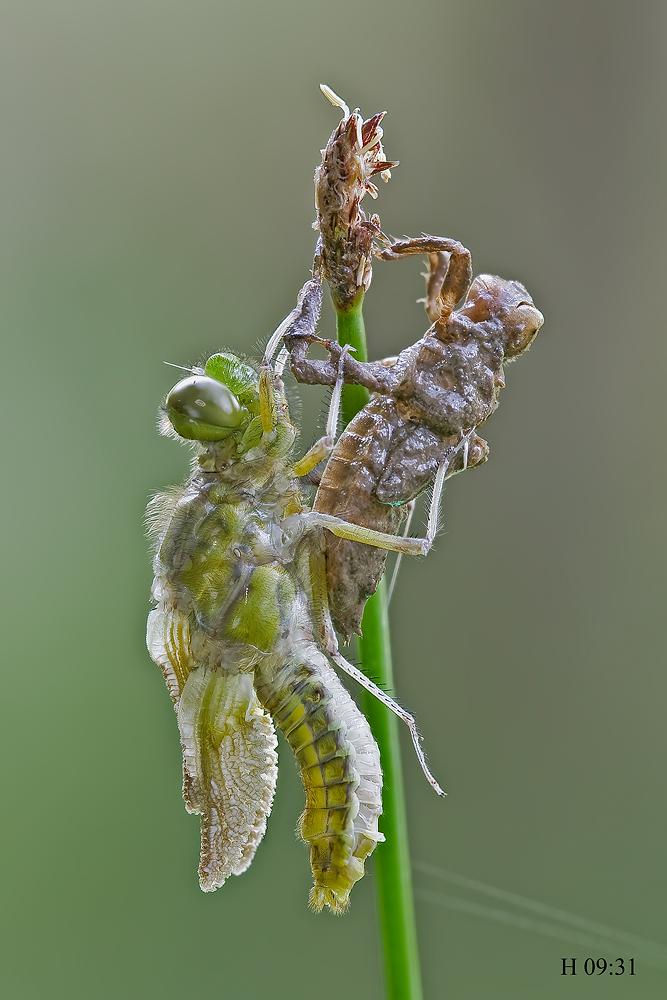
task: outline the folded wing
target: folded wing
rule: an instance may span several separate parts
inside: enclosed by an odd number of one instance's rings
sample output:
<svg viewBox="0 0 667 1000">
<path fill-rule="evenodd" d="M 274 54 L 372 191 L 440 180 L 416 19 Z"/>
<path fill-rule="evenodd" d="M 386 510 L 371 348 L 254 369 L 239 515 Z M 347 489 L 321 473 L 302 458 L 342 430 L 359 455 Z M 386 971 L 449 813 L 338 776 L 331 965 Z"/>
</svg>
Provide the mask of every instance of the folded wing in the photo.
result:
<svg viewBox="0 0 667 1000">
<path fill-rule="evenodd" d="M 276 734 L 270 717 L 261 706 L 254 691 L 252 674 L 234 674 L 196 664 L 191 655 L 189 623 L 181 613 L 158 606 L 149 617 L 147 643 L 152 657 L 162 669 L 176 710 L 183 752 L 183 793 L 187 810 L 201 816 L 201 850 L 199 868 L 200 887 L 207 892 L 221 887 L 230 875 L 239 875 L 248 868 L 265 831 L 273 800 L 277 777 Z"/>
</svg>

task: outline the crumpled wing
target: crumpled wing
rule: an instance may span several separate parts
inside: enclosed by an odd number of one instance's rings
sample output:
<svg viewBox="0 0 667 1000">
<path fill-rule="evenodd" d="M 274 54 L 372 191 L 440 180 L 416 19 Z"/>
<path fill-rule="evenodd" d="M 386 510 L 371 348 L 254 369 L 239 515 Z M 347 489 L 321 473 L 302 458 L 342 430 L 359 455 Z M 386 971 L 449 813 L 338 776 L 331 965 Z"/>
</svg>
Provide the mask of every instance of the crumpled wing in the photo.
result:
<svg viewBox="0 0 667 1000">
<path fill-rule="evenodd" d="M 197 665 L 191 650 L 190 618 L 177 609 L 165 607 L 162 602 L 148 615 L 147 644 L 152 659 L 161 667 L 178 718 L 183 754 L 183 795 L 187 811 L 201 815 L 201 851 L 199 873 L 201 889 L 211 891 L 220 887 L 231 874 L 239 875 L 248 868 L 265 831 L 277 781 L 277 741 L 272 720 L 258 702 L 250 674 L 229 674 Z"/>
<path fill-rule="evenodd" d="M 191 651 L 191 637 L 190 622 L 187 615 L 175 608 L 166 608 L 161 602 L 148 616 L 146 643 L 151 658 L 162 670 L 173 704 L 177 705 L 190 672 L 196 666 Z"/>
<path fill-rule="evenodd" d="M 152 659 L 161 668 L 174 708 L 178 713 L 178 705 L 189 674 L 197 666 L 191 651 L 191 630 L 189 617 L 177 608 L 165 606 L 161 601 L 149 614 L 147 625 L 147 647 Z M 187 812 L 197 812 L 190 804 L 192 798 L 190 777 L 184 767 L 182 792 Z"/>
<path fill-rule="evenodd" d="M 272 721 L 258 701 L 250 674 L 227 674 L 221 671 L 199 666 L 189 674 L 177 710 L 184 757 L 184 793 L 189 811 L 201 815 L 201 849 L 198 878 L 203 891 L 211 891 L 221 887 L 230 875 L 239 875 L 247 869 L 264 834 L 271 809 L 277 780 L 277 741 Z"/>
</svg>

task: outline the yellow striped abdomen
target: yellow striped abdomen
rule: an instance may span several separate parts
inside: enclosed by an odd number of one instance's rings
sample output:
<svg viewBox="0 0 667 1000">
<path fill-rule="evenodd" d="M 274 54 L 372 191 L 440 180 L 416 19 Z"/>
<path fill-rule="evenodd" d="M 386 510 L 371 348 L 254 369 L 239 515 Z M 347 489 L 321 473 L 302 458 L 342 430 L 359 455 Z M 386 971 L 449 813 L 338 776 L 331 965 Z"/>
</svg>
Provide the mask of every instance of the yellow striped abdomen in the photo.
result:
<svg viewBox="0 0 667 1000">
<path fill-rule="evenodd" d="M 306 795 L 306 805 L 300 821 L 300 833 L 310 848 L 310 860 L 314 883 L 310 896 L 310 905 L 319 912 L 325 905 L 337 913 L 345 912 L 352 887 L 364 874 L 364 861 L 383 837 L 376 828 L 381 809 L 382 779 L 378 749 L 368 724 L 322 654 L 311 644 L 301 641 L 289 662 L 276 669 L 267 664 L 256 671 L 256 689 L 260 700 L 295 753 Z"/>
</svg>

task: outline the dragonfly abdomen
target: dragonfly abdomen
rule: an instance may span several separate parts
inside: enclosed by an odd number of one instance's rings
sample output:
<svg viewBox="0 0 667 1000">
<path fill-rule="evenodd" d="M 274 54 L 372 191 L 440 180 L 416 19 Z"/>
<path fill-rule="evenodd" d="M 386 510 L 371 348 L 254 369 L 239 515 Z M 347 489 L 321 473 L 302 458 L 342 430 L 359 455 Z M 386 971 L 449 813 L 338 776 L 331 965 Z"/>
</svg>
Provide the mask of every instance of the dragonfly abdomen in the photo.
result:
<svg viewBox="0 0 667 1000">
<path fill-rule="evenodd" d="M 376 828 L 381 809 L 381 773 L 379 753 L 368 724 L 322 654 L 312 645 L 303 643 L 296 657 L 272 674 L 260 666 L 256 675 L 256 690 L 261 701 L 295 753 L 306 795 L 306 806 L 300 821 L 300 834 L 310 847 L 310 860 L 314 883 L 310 896 L 310 904 L 317 912 L 326 906 L 339 914 L 347 909 L 351 887 L 364 875 L 364 862 L 382 836 Z"/>
<path fill-rule="evenodd" d="M 313 505 L 314 509 L 385 533 L 397 533 L 405 516 L 405 509 L 379 502 L 374 491 L 385 470 L 400 422 L 395 402 L 387 397 L 376 397 L 354 417 L 339 440 L 324 471 Z M 330 610 L 335 626 L 347 638 L 360 631 L 360 623 L 365 601 L 375 590 L 384 570 L 386 559 L 386 551 L 328 535 L 325 540 Z"/>
</svg>

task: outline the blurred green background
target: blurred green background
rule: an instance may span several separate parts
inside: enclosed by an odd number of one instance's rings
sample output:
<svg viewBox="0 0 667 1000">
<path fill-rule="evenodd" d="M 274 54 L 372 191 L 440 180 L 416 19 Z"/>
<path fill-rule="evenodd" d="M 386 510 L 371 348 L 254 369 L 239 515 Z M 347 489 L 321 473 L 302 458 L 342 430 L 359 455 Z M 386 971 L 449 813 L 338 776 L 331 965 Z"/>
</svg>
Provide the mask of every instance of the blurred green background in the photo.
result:
<svg viewBox="0 0 667 1000">
<path fill-rule="evenodd" d="M 265 842 L 249 872 L 209 897 L 196 884 L 197 822 L 182 809 L 176 722 L 161 677 L 143 649 L 151 570 L 141 519 L 148 494 L 185 476 L 187 453 L 155 433 L 155 409 L 175 378 L 161 361 L 188 363 L 210 348 L 253 351 L 290 309 L 309 266 L 314 237 L 312 172 L 337 117 L 316 89 L 322 79 L 367 113 L 387 107 L 386 152 L 403 162 L 378 203 L 386 231 L 454 235 L 471 248 L 477 269 L 523 279 L 547 319 L 533 351 L 508 371 L 508 388 L 488 431 L 492 458 L 482 471 L 454 480 L 446 494 L 446 530 L 428 561 L 404 565 L 392 612 L 399 697 L 418 715 L 433 766 L 451 793 L 445 804 L 433 796 L 404 742 L 413 859 L 648 937 L 665 941 L 665 850 L 664 491 L 663 435 L 666 10 L 664 3 L 559 2 L 282 3 L 9 1 L 1 4 L 2 200 L 1 236 L 4 481 L 1 497 L 4 638 L 1 989 L 11 998 L 380 998 L 382 993 L 371 867 L 344 920 L 309 914 L 307 853 L 293 835 L 303 796 L 289 752 L 283 753 L 278 795 Z M 509 905 L 417 870 L 418 912 L 426 996 L 454 1000 L 665 996 L 667 975 L 639 960 L 636 978 L 560 978 L 561 956 L 639 955 L 639 948 L 586 948 L 566 929 L 564 941 L 493 917 Z M 386 356 L 422 333 L 420 261 L 377 267 L 366 316 L 372 354 Z M 304 391 L 304 445 L 322 428 L 323 395 Z"/>
</svg>

